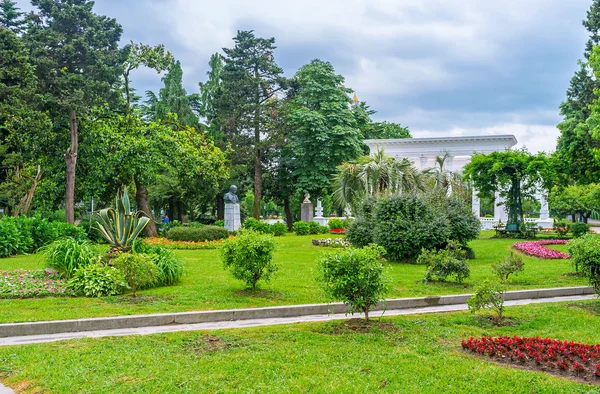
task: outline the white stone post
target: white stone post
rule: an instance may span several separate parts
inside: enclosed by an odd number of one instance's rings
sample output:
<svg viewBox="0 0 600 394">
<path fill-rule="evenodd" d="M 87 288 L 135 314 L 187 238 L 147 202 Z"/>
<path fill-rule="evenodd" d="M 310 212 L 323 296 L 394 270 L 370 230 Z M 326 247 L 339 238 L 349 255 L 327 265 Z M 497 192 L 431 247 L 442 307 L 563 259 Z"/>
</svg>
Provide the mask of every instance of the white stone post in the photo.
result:
<svg viewBox="0 0 600 394">
<path fill-rule="evenodd" d="M 472 192 L 472 211 L 474 215 L 478 218 L 482 217 L 481 216 L 480 203 L 480 199 L 477 194 L 478 194 L 478 190 L 473 187 Z"/>
<path fill-rule="evenodd" d="M 495 221 L 497 221 L 501 220 L 505 223 L 506 223 L 508 219 L 508 215 L 506 211 L 505 200 L 502 196 L 501 196 L 499 191 L 495 191 L 494 210 L 494 217 Z"/>
</svg>

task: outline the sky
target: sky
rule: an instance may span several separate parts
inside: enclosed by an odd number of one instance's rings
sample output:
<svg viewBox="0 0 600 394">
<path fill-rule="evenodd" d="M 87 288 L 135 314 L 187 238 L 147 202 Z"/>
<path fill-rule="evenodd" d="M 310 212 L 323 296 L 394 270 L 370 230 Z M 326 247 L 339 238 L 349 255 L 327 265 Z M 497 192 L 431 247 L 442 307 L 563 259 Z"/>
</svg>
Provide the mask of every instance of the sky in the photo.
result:
<svg viewBox="0 0 600 394">
<path fill-rule="evenodd" d="M 345 0 L 306 0 L 300 1 L 278 0 L 96 0 L 95 12 L 116 18 L 123 27 L 123 44 L 133 41 L 153 45 L 164 44 L 183 65 L 185 87 L 190 94 L 198 91 L 198 82 L 205 81 L 210 55 L 232 45 L 237 30 L 254 30 L 257 36 L 276 38 L 275 60 L 290 77 L 303 65 L 316 58 L 331 62 L 337 72 L 345 77 L 347 86 L 355 90 L 359 98 L 376 111 L 374 120 L 396 122 L 408 127 L 414 137 L 435 137 L 473 135 L 514 134 L 519 142 L 533 152 L 554 150 L 559 132 L 556 128 L 561 119 L 558 107 L 563 100 L 571 78 L 583 53 L 588 34 L 581 24 L 593 0 Z M 150 89 L 156 91 L 162 86 L 161 76 L 150 70 L 140 69 L 133 74 L 133 85 L 141 92 Z M 23 10 L 31 9 L 27 0 L 17 0 Z"/>
</svg>

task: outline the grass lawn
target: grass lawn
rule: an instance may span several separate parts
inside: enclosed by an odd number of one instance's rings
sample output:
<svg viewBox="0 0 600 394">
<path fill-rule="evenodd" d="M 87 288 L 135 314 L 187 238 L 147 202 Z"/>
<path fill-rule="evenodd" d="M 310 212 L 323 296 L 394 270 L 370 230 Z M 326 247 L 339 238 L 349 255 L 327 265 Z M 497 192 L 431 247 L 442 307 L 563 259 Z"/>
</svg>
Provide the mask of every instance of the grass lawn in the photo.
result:
<svg viewBox="0 0 600 394">
<path fill-rule="evenodd" d="M 538 336 L 594 344 L 600 342 L 600 308 L 597 301 L 575 303 L 543 304 L 507 308 L 507 315 L 518 320 L 517 326 L 497 328 L 465 312 L 436 315 L 420 315 L 384 318 L 381 326 L 370 327 L 364 332 L 353 331 L 339 321 L 246 329 L 180 333 L 81 340 L 0 348 L 0 381 L 24 393 L 227 393 L 232 392 L 255 393 L 376 393 L 584 393 L 600 391 L 600 387 L 582 384 L 551 375 L 501 366 L 463 352 L 459 343 L 470 336 L 493 335 Z"/>
<path fill-rule="evenodd" d="M 217 250 L 176 251 L 184 262 L 185 271 L 183 279 L 178 285 L 141 291 L 141 296 L 134 298 L 129 295 L 96 299 L 84 298 L 48 298 L 17 300 L 0 300 L 0 323 L 110 316 L 131 314 L 238 308 L 327 302 L 315 279 L 317 259 L 321 253 L 329 253 L 331 249 L 312 246 L 311 239 L 319 236 L 301 236 L 289 235 L 277 238 L 277 248 L 275 260 L 281 267 L 275 278 L 269 283 L 260 283 L 262 290 L 255 293 L 245 290 L 242 283 L 233 279 L 223 268 Z M 468 293 L 483 280 L 492 276 L 491 265 L 508 255 L 515 240 L 486 238 L 491 236 L 493 232 L 481 232 L 483 237 L 470 243 L 478 258 L 469 261 L 472 275 L 462 286 L 453 282 L 422 284 L 425 266 L 396 263 L 389 264 L 393 285 L 389 298 Z M 572 270 L 568 260 L 542 260 L 525 256 L 525 273 L 510 279 L 509 290 L 519 289 L 586 285 L 585 280 L 579 277 L 563 275 Z M 44 267 L 42 258 L 38 254 L 0 259 L 0 270 L 15 269 L 35 269 Z"/>
</svg>

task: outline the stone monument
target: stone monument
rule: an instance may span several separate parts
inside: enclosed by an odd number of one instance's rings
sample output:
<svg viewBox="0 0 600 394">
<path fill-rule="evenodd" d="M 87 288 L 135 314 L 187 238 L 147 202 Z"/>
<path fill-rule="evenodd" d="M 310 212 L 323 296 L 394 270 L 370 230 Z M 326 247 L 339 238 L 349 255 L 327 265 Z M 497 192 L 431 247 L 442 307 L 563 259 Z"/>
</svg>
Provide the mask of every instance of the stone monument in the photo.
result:
<svg viewBox="0 0 600 394">
<path fill-rule="evenodd" d="M 241 226 L 240 212 L 240 208 L 239 199 L 237 195 L 237 188 L 234 184 L 230 188 L 229 192 L 224 195 L 225 208 L 224 213 L 224 227 L 229 231 L 237 231 Z"/>
<path fill-rule="evenodd" d="M 328 222 L 328 218 L 323 217 L 323 209 L 322 202 L 320 198 L 318 198 L 317 201 L 317 205 L 315 209 L 315 216 L 312 220 L 318 223 L 322 226 L 326 226 Z"/>
<path fill-rule="evenodd" d="M 313 205 L 311 201 L 310 202 L 310 197 L 309 193 L 305 193 L 305 198 L 301 205 L 301 220 L 305 222 L 311 222 L 313 218 Z"/>
</svg>

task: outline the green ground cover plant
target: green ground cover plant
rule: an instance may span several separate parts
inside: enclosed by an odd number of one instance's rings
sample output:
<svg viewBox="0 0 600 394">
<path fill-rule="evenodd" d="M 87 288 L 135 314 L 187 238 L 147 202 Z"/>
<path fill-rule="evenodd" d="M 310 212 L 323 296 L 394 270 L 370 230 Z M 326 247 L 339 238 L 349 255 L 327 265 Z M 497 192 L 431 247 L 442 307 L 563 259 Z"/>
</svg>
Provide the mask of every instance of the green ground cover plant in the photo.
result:
<svg viewBox="0 0 600 394">
<path fill-rule="evenodd" d="M 224 309 L 327 302 L 327 297 L 320 289 L 315 279 L 318 258 L 323 252 L 335 251 L 312 246 L 312 236 L 289 235 L 275 238 L 276 246 L 272 261 L 280 267 L 276 276 L 270 282 L 267 290 L 249 293 L 244 290 L 244 286 L 224 270 L 219 255 L 219 250 L 178 250 L 174 253 L 182 260 L 184 271 L 182 278 L 175 286 L 153 288 L 139 291 L 138 302 L 128 302 L 129 297 L 77 298 L 49 298 L 22 300 L 0 300 L 0 323 L 10 322 L 95 317 L 129 314 L 175 312 L 215 309 Z M 450 282 L 422 282 L 427 267 L 413 264 L 390 263 L 388 273 L 391 279 L 389 298 L 472 293 L 476 285 L 494 277 L 491 266 L 509 255 L 514 240 L 491 238 L 494 232 L 482 232 L 482 237 L 469 243 L 478 258 L 469 261 L 471 277 L 462 284 Z M 588 285 L 584 277 L 569 275 L 572 270 L 569 260 L 544 260 L 522 255 L 527 270 L 507 283 L 507 290 L 577 286 Z M 45 269 L 43 258 L 40 254 L 16 256 L 0 260 L 0 270 L 27 269 Z"/>
<path fill-rule="evenodd" d="M 163 393 L 246 392 L 251 387 L 255 392 L 400 393 L 526 393 L 533 391 L 546 394 L 597 392 L 596 387 L 544 373 L 512 368 L 470 354 L 461 349 L 461 342 L 472 336 L 509 336 L 542 337 L 586 343 L 600 343 L 597 300 L 577 303 L 542 304 L 508 308 L 507 313 L 518 323 L 513 326 L 498 327 L 476 318 L 465 312 L 443 314 L 388 317 L 365 326 L 355 320 L 347 322 L 336 321 L 230 330 L 204 331 L 91 339 L 0 348 L 0 380 L 6 385 L 30 392 L 113 394 L 159 392 Z"/>
</svg>

